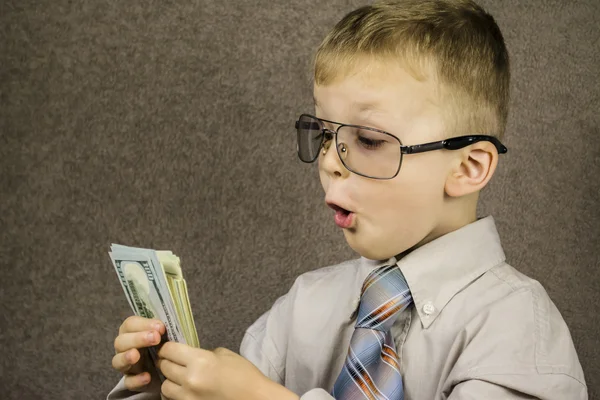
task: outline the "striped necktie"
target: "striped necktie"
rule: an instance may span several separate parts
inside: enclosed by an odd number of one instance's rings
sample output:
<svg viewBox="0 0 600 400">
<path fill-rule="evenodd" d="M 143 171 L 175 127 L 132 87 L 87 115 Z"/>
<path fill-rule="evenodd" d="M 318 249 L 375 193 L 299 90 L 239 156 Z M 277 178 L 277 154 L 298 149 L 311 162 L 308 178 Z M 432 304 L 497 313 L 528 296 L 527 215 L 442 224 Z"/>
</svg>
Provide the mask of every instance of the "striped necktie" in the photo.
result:
<svg viewBox="0 0 600 400">
<path fill-rule="evenodd" d="M 362 400 L 366 399 L 379 400 L 404 400 L 404 393 L 402 379 L 399 370 L 399 361 L 390 329 L 400 312 L 411 304 L 412 298 L 406 281 L 398 266 L 394 264 L 381 267 L 373 271 L 368 275 L 363 284 L 356 325 L 351 339 L 347 357 L 344 366 L 333 387 L 332 396 L 339 400 Z"/>
</svg>

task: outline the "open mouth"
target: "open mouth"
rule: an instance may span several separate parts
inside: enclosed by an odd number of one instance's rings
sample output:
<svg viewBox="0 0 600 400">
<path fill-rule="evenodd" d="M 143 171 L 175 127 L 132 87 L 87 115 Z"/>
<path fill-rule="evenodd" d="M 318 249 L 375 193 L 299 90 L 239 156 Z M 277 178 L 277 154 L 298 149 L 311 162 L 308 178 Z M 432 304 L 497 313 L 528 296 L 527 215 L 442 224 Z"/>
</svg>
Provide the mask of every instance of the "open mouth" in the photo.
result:
<svg viewBox="0 0 600 400">
<path fill-rule="evenodd" d="M 336 224 L 337 225 L 342 228 L 349 228 L 352 226 L 354 219 L 354 213 L 337 205 L 333 203 L 327 203 L 329 207 L 335 211 L 335 215 L 334 219 Z"/>
</svg>

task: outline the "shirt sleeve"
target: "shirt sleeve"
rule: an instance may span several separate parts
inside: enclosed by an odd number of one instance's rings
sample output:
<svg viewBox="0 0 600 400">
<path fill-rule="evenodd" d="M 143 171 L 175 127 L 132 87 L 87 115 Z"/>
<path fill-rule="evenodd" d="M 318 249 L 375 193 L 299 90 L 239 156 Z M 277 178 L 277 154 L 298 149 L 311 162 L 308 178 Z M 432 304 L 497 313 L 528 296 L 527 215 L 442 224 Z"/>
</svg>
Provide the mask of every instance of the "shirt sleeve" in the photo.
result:
<svg viewBox="0 0 600 400">
<path fill-rule="evenodd" d="M 255 365 L 262 373 L 273 381 L 286 387 L 286 358 L 289 340 L 291 334 L 290 329 L 292 325 L 293 304 L 296 297 L 297 285 L 295 284 L 289 293 L 279 298 L 268 312 L 264 313 L 245 333 L 240 348 L 240 354 Z M 321 388 L 314 388 L 301 395 L 299 400 L 336 400 L 327 391 Z"/>
<path fill-rule="evenodd" d="M 482 312 L 470 320 L 452 345 L 461 349 L 460 355 L 454 362 L 452 370 L 446 384 L 446 392 L 451 400 L 464 400 L 480 398 L 491 399 L 517 399 L 532 398 L 546 400 L 588 400 L 588 394 L 580 364 L 566 323 L 539 283 L 535 283 L 532 287 L 519 289 L 499 301 L 493 303 Z"/>
<path fill-rule="evenodd" d="M 481 399 L 494 400 L 523 400 L 535 398 L 541 400 L 555 400 L 563 399 L 584 400 L 588 399 L 586 387 L 579 382 L 565 375 L 548 375 L 543 378 L 544 382 L 537 382 L 537 385 L 526 381 L 537 380 L 533 377 L 528 375 L 515 375 L 508 374 L 504 375 L 492 375 L 478 379 L 473 379 L 462 382 L 454 387 L 447 400 L 477 400 Z M 535 388 L 544 387 L 542 390 L 536 389 L 525 392 L 521 388 L 526 388 L 528 386 Z"/>
<path fill-rule="evenodd" d="M 288 293 L 277 300 L 269 311 L 260 316 L 258 320 L 247 329 L 240 345 L 240 355 L 251 362 L 266 376 L 275 382 L 284 385 L 285 383 L 285 356 L 287 352 L 287 340 L 289 333 L 289 322 L 288 303 L 290 294 Z"/>
</svg>

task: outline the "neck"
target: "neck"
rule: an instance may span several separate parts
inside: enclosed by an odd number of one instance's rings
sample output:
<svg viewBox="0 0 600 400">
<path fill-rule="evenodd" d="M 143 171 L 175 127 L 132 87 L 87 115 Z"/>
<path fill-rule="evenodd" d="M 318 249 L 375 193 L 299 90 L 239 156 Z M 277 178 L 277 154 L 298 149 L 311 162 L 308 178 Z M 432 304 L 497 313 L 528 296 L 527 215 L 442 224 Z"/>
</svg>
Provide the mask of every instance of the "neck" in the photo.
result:
<svg viewBox="0 0 600 400">
<path fill-rule="evenodd" d="M 477 192 L 472 194 L 458 198 L 448 198 L 446 201 L 439 214 L 439 223 L 419 242 L 414 246 L 395 256 L 398 261 L 407 254 L 420 247 L 444 235 L 459 229 L 477 220 L 476 215 L 479 193 Z"/>
</svg>

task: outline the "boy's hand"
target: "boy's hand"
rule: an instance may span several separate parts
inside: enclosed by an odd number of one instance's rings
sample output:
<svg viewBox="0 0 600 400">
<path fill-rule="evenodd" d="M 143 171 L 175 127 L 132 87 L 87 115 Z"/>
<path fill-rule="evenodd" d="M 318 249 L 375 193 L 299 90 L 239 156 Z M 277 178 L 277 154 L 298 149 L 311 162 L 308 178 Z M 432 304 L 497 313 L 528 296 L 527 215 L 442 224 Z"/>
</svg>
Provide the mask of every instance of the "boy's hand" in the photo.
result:
<svg viewBox="0 0 600 400">
<path fill-rule="evenodd" d="M 168 398 L 172 400 L 194 399 L 209 400 L 237 400 L 241 399 L 254 400 L 276 399 L 281 400 L 298 399 L 297 395 L 272 381 L 264 375 L 250 362 L 232 351 L 222 348 L 211 351 L 193 348 L 189 346 L 173 342 L 166 342 L 158 352 L 159 358 L 158 367 L 167 379 L 163 382 L 161 392 Z"/>
<path fill-rule="evenodd" d="M 145 348 L 151 346 L 160 344 L 161 337 L 165 332 L 165 326 L 161 321 L 135 316 L 131 316 L 125 320 L 119 329 L 119 333 L 114 342 L 114 346 L 116 353 L 112 360 L 112 364 L 113 368 L 125 374 L 125 386 L 130 390 L 140 390 L 145 386 L 149 384 L 151 380 L 151 375 L 149 369 L 150 364 L 147 353 Z"/>
</svg>

